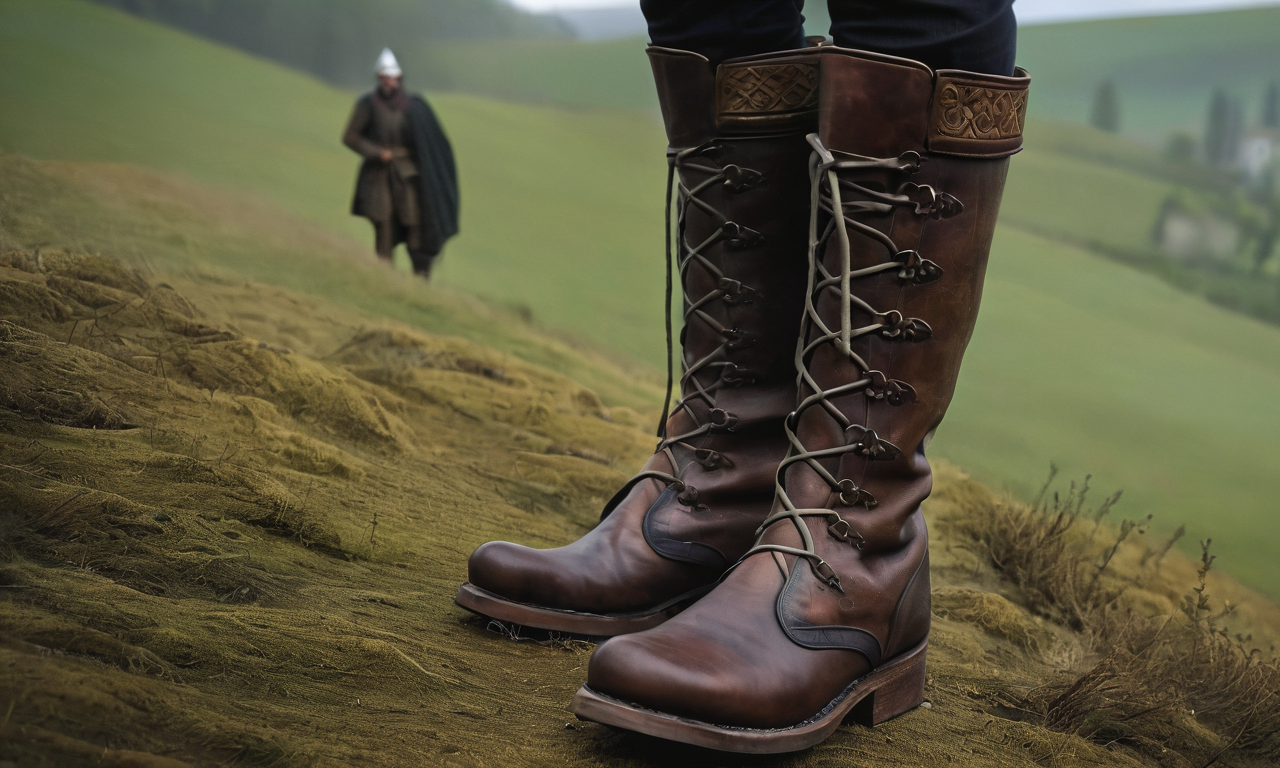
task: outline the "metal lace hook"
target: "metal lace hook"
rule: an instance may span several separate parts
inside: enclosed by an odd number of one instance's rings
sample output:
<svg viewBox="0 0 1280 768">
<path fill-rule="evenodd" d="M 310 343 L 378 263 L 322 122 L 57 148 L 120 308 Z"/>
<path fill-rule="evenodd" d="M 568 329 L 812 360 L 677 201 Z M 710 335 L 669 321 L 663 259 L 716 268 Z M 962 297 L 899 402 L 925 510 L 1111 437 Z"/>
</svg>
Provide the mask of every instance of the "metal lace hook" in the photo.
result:
<svg viewBox="0 0 1280 768">
<path fill-rule="evenodd" d="M 833 569 L 826 561 L 819 557 L 815 559 L 811 557 L 809 560 L 811 568 L 816 576 L 823 582 L 843 594 L 844 592 L 840 579 Z"/>
</svg>

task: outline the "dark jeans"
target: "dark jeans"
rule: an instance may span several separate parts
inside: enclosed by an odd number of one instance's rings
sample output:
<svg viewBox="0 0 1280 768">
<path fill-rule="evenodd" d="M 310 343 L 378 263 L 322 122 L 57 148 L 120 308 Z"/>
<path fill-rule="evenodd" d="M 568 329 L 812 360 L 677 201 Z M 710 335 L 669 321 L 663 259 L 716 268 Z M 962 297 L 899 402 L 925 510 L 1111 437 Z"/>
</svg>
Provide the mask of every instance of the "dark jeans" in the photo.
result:
<svg viewBox="0 0 1280 768">
<path fill-rule="evenodd" d="M 827 0 L 832 22 L 830 33 L 836 45 L 918 60 L 935 69 L 960 69 L 988 74 L 1013 75 L 1016 46 L 1016 23 L 1011 0 Z M 701 53 L 716 63 L 729 58 L 803 47 L 803 0 L 640 0 L 653 45 Z"/>
</svg>

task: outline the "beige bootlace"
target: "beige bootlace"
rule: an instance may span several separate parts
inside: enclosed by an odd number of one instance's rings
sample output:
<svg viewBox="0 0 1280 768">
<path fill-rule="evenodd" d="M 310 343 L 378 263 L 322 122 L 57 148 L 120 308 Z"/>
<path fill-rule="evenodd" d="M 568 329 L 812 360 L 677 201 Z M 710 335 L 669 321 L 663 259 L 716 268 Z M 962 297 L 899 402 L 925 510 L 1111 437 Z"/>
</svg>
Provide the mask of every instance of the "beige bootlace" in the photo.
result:
<svg viewBox="0 0 1280 768">
<path fill-rule="evenodd" d="M 707 255 L 708 250 L 722 243 L 731 250 L 744 250 L 765 244 L 763 234 L 733 221 L 704 199 L 707 192 L 721 185 L 733 194 L 742 193 L 766 183 L 762 173 L 733 164 L 717 165 L 713 157 L 724 149 L 717 141 L 700 146 L 668 152 L 666 286 L 667 391 L 657 433 L 660 441 L 655 452 L 661 452 L 679 475 L 685 467 L 678 462 L 673 448 L 687 449 L 694 461 L 709 470 L 733 466 L 732 460 L 718 452 L 692 445 L 689 441 L 711 432 L 733 432 L 739 418 L 716 404 L 716 394 L 720 389 L 752 383 L 751 373 L 725 358 L 730 350 L 744 348 L 756 342 L 753 336 L 742 329 L 726 327 L 705 310 L 715 300 L 731 304 L 751 304 L 757 290 L 726 274 Z M 681 397 L 672 407 L 674 342 L 671 315 L 673 298 L 672 263 L 677 262 L 682 285 L 688 285 L 689 271 L 695 264 L 712 276 L 717 287 L 696 299 L 684 292 L 683 320 L 686 331 L 696 323 L 707 326 L 723 340 L 715 349 L 685 368 L 680 379 Z M 698 491 L 676 475 L 652 469 L 637 473 L 605 508 L 604 518 L 632 486 L 644 479 L 657 479 L 680 493 L 678 501 L 689 506 L 698 505 Z M 719 227 L 699 243 L 689 243 L 685 236 L 687 215 L 692 206 L 719 222 Z M 683 410 L 694 426 L 677 436 L 666 434 L 670 414 Z M 699 400 L 707 406 L 705 419 L 694 406 Z M 673 193 L 676 215 L 674 238 L 671 218 Z M 700 178 L 696 183 L 686 184 L 685 178 Z M 678 248 L 673 258 L 673 240 Z"/>
<path fill-rule="evenodd" d="M 870 460 L 895 460 L 903 451 L 864 425 L 854 423 L 835 406 L 832 399 L 861 391 L 870 399 L 896 406 L 915 401 L 917 395 L 911 385 L 873 369 L 853 348 L 854 340 L 876 334 L 887 340 L 917 342 L 929 339 L 933 330 L 922 320 L 906 317 L 896 309 L 880 313 L 853 292 L 853 281 L 894 270 L 904 286 L 928 283 L 942 277 L 942 269 L 913 250 L 900 250 L 889 236 L 858 220 L 859 215 L 892 213 L 896 208 L 913 207 L 916 214 L 945 219 L 960 212 L 963 206 L 955 198 L 925 185 L 904 183 L 892 194 L 841 176 L 842 171 L 855 179 L 869 172 L 908 176 L 917 173 L 925 159 L 918 152 L 906 152 L 896 158 L 873 158 L 841 153 L 841 160 L 824 147 L 816 133 L 807 137 L 814 151 L 810 161 L 811 199 L 808 293 L 795 361 L 801 392 L 811 391 L 784 422 L 790 449 L 776 471 L 775 511 L 758 527 L 756 544 L 739 562 L 765 551 L 806 558 L 818 579 L 843 593 L 839 578 L 829 564 L 817 554 L 805 517 L 825 517 L 829 535 L 862 550 L 866 540 L 835 508 L 798 508 L 787 493 L 784 480 L 788 467 L 803 462 L 827 483 L 841 507 L 873 509 L 879 504 L 873 495 L 850 479 L 837 480 L 820 461 L 852 453 Z M 804 413 L 817 406 L 844 429 L 846 444 L 822 450 L 807 450 L 796 434 Z M 823 390 L 809 369 L 815 350 L 828 345 L 852 362 L 862 374 L 856 381 Z M 890 257 L 880 264 L 855 270 L 851 263 L 850 230 L 880 243 Z M 790 520 L 801 539 L 801 548 L 761 542 L 768 527 L 783 520 Z M 816 307 L 823 292 L 834 290 L 840 295 L 840 325 L 833 329 L 821 317 Z M 840 264 L 835 275 L 826 269 L 823 258 L 834 235 Z M 852 319 L 854 307 L 873 318 L 870 324 L 854 328 Z M 824 212 L 830 217 L 824 231 L 819 234 L 819 220 Z"/>
</svg>

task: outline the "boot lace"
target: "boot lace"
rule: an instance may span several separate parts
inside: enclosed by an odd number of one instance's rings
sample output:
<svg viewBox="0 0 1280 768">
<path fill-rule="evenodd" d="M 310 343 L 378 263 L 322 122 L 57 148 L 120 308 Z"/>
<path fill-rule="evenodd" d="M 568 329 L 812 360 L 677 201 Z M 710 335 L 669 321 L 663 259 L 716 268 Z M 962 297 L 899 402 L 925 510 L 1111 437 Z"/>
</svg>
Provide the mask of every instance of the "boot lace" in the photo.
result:
<svg viewBox="0 0 1280 768">
<path fill-rule="evenodd" d="M 878 311 L 853 292 L 853 281 L 893 271 L 904 287 L 932 282 L 943 275 L 940 267 L 914 250 L 901 250 L 888 235 L 858 219 L 861 214 L 890 214 L 901 208 L 910 208 L 916 214 L 938 219 L 951 217 L 964 209 L 960 201 L 929 186 L 906 182 L 890 193 L 858 179 L 872 173 L 893 178 L 911 177 L 927 158 L 912 150 L 894 158 L 877 158 L 841 153 L 839 159 L 823 145 L 816 133 L 806 137 L 814 150 L 810 160 L 811 198 L 808 293 L 795 360 L 800 390 L 814 393 L 804 398 L 784 422 L 790 449 L 775 473 L 776 509 L 758 528 L 756 545 L 739 560 L 767 551 L 806 559 L 818 579 L 842 593 L 841 581 L 829 564 L 818 555 L 805 517 L 825 517 L 831 537 L 861 550 L 866 541 L 838 510 L 798 508 L 786 492 L 785 476 L 789 466 L 804 463 L 829 486 L 840 507 L 873 509 L 879 504 L 873 495 L 851 479 L 837 479 L 821 462 L 851 453 L 876 462 L 896 459 L 903 451 L 870 429 L 849 419 L 831 402 L 836 398 L 861 392 L 871 400 L 897 406 L 915 401 L 917 395 L 911 385 L 872 368 L 852 347 L 857 338 L 875 335 L 890 341 L 917 342 L 929 339 L 933 330 L 922 320 L 906 317 L 899 310 Z M 844 429 L 844 445 L 808 451 L 796 434 L 804 413 L 817 406 Z M 830 346 L 860 371 L 858 380 L 823 390 L 809 370 L 815 351 Z M 850 231 L 882 244 L 888 258 L 879 264 L 854 270 L 851 264 Z M 764 533 L 774 523 L 789 519 L 801 538 L 801 548 L 761 542 Z M 829 290 L 839 294 L 840 323 L 832 328 L 816 310 L 820 297 Z M 830 238 L 834 237 L 840 266 L 834 274 L 823 264 Z M 869 324 L 854 327 L 854 308 L 872 319 Z M 824 212 L 829 217 L 821 234 L 818 225 Z"/>
<path fill-rule="evenodd" d="M 763 173 L 731 163 L 718 163 L 715 158 L 725 147 L 716 141 L 695 147 L 668 151 L 666 223 L 666 290 L 665 313 L 667 364 L 667 382 L 662 415 L 656 433 L 660 441 L 655 452 L 662 452 L 678 474 L 683 472 L 673 448 L 687 449 L 694 461 L 708 470 L 732 467 L 733 461 L 719 452 L 694 446 L 690 441 L 708 433 L 734 432 L 739 417 L 716 404 L 716 393 L 723 388 L 754 384 L 754 374 L 728 359 L 728 352 L 754 345 L 755 337 L 743 329 L 725 326 L 706 310 L 717 300 L 732 306 L 754 303 L 757 290 L 728 275 L 706 255 L 711 248 L 722 244 L 730 250 L 744 250 L 764 245 L 765 237 L 759 232 L 733 221 L 704 198 L 719 185 L 732 194 L 740 194 L 765 184 Z M 674 386 L 674 340 L 672 324 L 673 286 L 673 261 L 678 267 L 682 285 L 689 285 L 689 271 L 696 265 L 711 276 L 716 287 L 696 299 L 684 291 L 683 334 L 696 325 L 705 326 L 722 339 L 719 346 L 683 369 L 679 384 L 682 396 L 672 405 Z M 673 474 L 647 469 L 633 476 L 627 488 L 644 479 L 657 479 L 679 492 L 678 501 L 696 507 L 698 491 Z M 686 236 L 687 215 L 693 207 L 720 223 L 702 242 L 690 243 Z M 668 434 L 669 416 L 683 410 L 694 427 L 677 435 Z M 695 406 L 700 402 L 705 406 L 705 413 Z M 675 194 L 674 234 L 672 215 Z"/>
</svg>

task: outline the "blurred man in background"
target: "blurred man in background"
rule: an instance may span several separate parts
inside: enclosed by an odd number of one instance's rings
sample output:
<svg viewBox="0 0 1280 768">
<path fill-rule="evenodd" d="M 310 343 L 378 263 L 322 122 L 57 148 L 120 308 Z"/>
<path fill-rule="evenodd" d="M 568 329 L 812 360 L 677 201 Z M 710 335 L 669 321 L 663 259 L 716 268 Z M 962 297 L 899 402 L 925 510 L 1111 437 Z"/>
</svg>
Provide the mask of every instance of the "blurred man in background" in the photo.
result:
<svg viewBox="0 0 1280 768">
<path fill-rule="evenodd" d="M 343 137 L 344 144 L 365 158 L 359 173 L 351 213 L 370 219 L 375 231 L 375 248 L 379 257 L 390 262 L 396 245 L 405 243 L 415 272 L 428 279 L 435 260 L 447 240 L 458 232 L 458 193 L 456 169 L 450 144 L 434 114 L 423 97 L 406 93 L 402 86 L 402 71 L 391 49 L 384 49 L 377 63 L 378 88 L 358 99 Z"/>
</svg>

